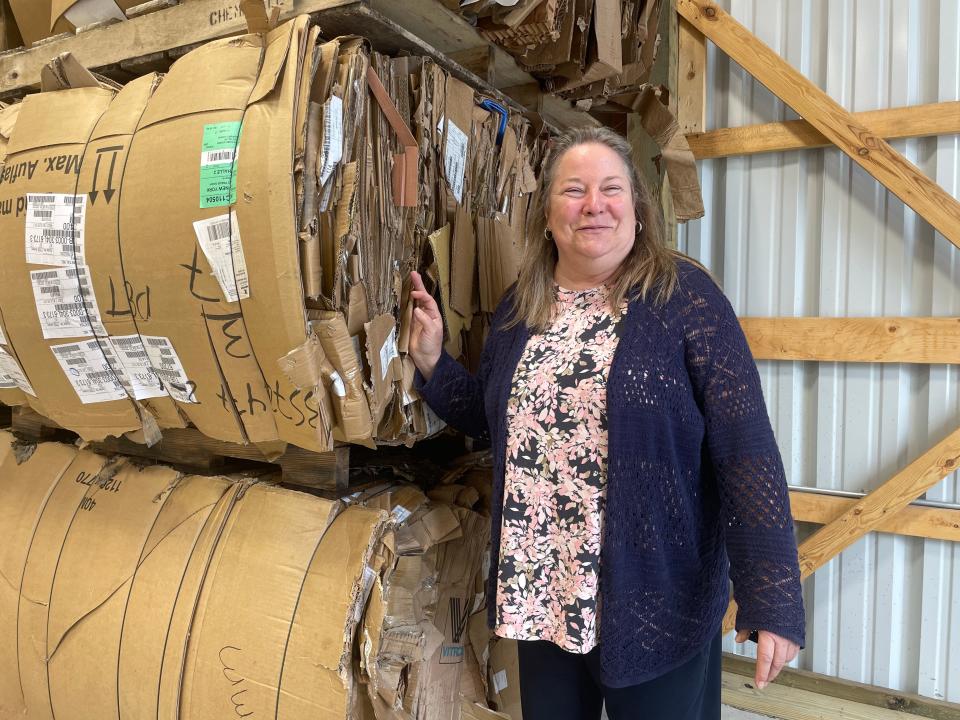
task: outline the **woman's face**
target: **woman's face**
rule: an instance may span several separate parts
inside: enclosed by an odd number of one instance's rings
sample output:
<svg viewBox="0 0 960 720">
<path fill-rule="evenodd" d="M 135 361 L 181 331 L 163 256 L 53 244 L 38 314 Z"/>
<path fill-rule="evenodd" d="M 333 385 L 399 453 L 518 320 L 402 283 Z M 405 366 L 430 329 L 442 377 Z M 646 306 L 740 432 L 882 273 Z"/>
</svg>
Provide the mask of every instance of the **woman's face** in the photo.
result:
<svg viewBox="0 0 960 720">
<path fill-rule="evenodd" d="M 604 144 L 586 143 L 573 147 L 564 153 L 557 163 L 547 205 L 547 226 L 553 235 L 558 252 L 558 264 L 571 271 L 597 276 L 615 272 L 634 244 L 636 222 L 632 192 L 626 168 L 618 155 Z"/>
</svg>

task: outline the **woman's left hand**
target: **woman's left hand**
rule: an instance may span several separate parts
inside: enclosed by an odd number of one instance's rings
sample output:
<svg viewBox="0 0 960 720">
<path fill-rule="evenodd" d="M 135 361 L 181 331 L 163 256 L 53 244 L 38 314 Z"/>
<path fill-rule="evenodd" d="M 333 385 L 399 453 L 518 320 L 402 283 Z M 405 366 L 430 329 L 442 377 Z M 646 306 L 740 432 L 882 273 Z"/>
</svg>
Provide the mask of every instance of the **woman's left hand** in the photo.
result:
<svg viewBox="0 0 960 720">
<path fill-rule="evenodd" d="M 772 632 L 761 630 L 758 633 L 755 683 L 757 688 L 762 689 L 769 683 L 774 681 L 783 667 L 795 658 L 799 650 L 799 645 Z M 741 630 L 736 634 L 736 642 L 745 642 L 749 636 L 749 631 Z"/>
</svg>

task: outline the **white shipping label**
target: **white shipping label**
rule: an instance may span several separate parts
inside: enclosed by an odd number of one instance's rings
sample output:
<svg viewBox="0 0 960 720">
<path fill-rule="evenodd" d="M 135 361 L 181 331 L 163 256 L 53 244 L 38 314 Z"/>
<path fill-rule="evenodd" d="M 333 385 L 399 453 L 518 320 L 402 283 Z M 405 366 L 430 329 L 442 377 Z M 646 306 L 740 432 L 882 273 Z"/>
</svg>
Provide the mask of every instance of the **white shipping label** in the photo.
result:
<svg viewBox="0 0 960 720">
<path fill-rule="evenodd" d="M 110 338 L 117 358 L 126 372 L 126 378 L 129 384 L 128 391 L 138 400 L 168 396 L 157 374 L 153 370 L 149 357 L 139 335 L 129 335 L 127 336 L 114 336 Z"/>
<path fill-rule="evenodd" d="M 52 351 L 83 404 L 88 404 L 121 400 L 128 397 L 121 375 L 123 371 L 118 366 L 108 339 L 100 341 L 95 339 L 73 343 L 50 346 Z"/>
<path fill-rule="evenodd" d="M 195 394 L 195 385 L 188 377 L 180 360 L 169 339 L 165 337 L 148 336 L 144 335 L 141 338 L 153 370 L 160 378 L 170 396 L 178 401 L 188 403 L 198 403 Z"/>
<path fill-rule="evenodd" d="M 343 148 L 343 103 L 340 97 L 333 95 L 328 100 L 324 107 L 323 120 L 323 140 L 319 170 L 319 187 L 324 187 L 342 158 Z"/>
<path fill-rule="evenodd" d="M 398 357 L 398 353 L 396 341 L 396 328 L 393 328 L 384 343 L 380 350 L 380 359 L 382 379 L 386 379 L 393 358 Z"/>
<path fill-rule="evenodd" d="M 233 302 L 250 297 L 249 280 L 238 225 L 236 212 L 193 222 L 199 243 L 228 302 Z"/>
<path fill-rule="evenodd" d="M 461 204 L 463 194 L 468 142 L 468 137 L 454 122 L 447 120 L 446 140 L 444 147 L 444 170 L 448 185 L 457 202 Z M 443 119 L 438 128 L 442 133 Z"/>
<path fill-rule="evenodd" d="M 354 612 L 354 618 L 355 622 L 359 622 L 366 607 L 369 596 L 377 577 L 377 573 L 366 565 L 363 570 L 362 581 L 362 596 L 360 601 L 355 605 Z"/>
<path fill-rule="evenodd" d="M 77 267 L 67 267 L 48 270 L 31 271 L 30 275 L 39 319 L 44 339 L 87 337 L 95 335 L 106 335 L 90 278 L 89 268 L 82 265 Z"/>
<path fill-rule="evenodd" d="M 422 410 L 427 427 L 426 432 L 427 437 L 431 436 L 446 427 L 446 423 L 424 402 L 421 402 L 420 406 Z"/>
<path fill-rule="evenodd" d="M 393 509 L 391 514 L 398 523 L 402 523 L 411 515 L 411 511 L 402 505 L 398 505 Z"/>
<path fill-rule="evenodd" d="M 27 379 L 16 359 L 10 355 L 2 348 L 0 348 L 0 389 L 10 389 L 16 387 L 29 394 L 36 397 L 36 393 Z"/>
<path fill-rule="evenodd" d="M 332 383 L 332 388 L 335 395 L 339 397 L 346 397 L 346 391 L 344 383 L 341 376 L 337 371 L 332 371 L 329 376 Z"/>
<path fill-rule="evenodd" d="M 493 674 L 493 679 L 492 677 L 495 692 L 499 693 L 508 687 L 507 675 L 506 670 L 502 670 Z"/>
<path fill-rule="evenodd" d="M 44 194 L 27 194 L 25 230 L 25 254 L 27 263 L 72 267 L 76 264 L 84 265 L 84 228 L 86 195 L 48 193 Z"/>
</svg>

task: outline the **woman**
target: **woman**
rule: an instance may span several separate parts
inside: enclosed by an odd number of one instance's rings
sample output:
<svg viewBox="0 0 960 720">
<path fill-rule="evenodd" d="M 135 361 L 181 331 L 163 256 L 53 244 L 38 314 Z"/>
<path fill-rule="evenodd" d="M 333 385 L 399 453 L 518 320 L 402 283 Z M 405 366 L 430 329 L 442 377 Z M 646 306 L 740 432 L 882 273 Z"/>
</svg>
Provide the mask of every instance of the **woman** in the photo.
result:
<svg viewBox="0 0 960 720">
<path fill-rule="evenodd" d="M 427 404 L 451 425 L 492 443 L 494 462 L 492 558 L 488 589 L 488 617 L 497 635 L 518 639 L 523 720 L 598 719 L 605 700 L 609 718 L 691 719 L 720 717 L 720 626 L 733 580 L 739 642 L 755 631 L 758 643 L 757 686 L 763 688 L 803 644 L 804 619 L 796 548 L 782 463 L 767 415 L 756 367 L 730 304 L 702 267 L 664 246 L 659 218 L 632 162 L 627 141 L 606 129 L 581 129 L 560 137 L 543 165 L 519 278 L 498 306 L 476 378 L 442 351 L 443 322 L 436 304 L 413 273 L 414 324 L 409 348 L 419 372 L 418 387 Z"/>
</svg>

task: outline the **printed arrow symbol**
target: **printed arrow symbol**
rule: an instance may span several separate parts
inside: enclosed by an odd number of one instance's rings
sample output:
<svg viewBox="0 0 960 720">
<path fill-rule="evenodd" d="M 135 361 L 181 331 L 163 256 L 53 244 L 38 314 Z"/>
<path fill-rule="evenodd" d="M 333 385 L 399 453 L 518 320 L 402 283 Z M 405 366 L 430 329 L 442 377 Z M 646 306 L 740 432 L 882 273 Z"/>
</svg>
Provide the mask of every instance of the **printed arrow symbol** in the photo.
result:
<svg viewBox="0 0 960 720">
<path fill-rule="evenodd" d="M 88 194 L 92 206 L 96 203 L 98 192 L 96 189 L 98 184 L 98 177 L 100 166 L 101 156 L 98 152 L 94 173 L 93 182 L 93 188 Z"/>
<path fill-rule="evenodd" d="M 114 151 L 112 155 L 107 187 L 104 191 L 104 195 L 108 204 L 111 202 L 112 198 L 116 191 L 113 187 L 113 179 L 117 156 L 117 151 L 123 148 L 117 147 L 119 148 L 107 148 Z"/>
</svg>

